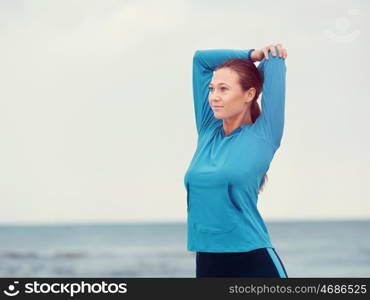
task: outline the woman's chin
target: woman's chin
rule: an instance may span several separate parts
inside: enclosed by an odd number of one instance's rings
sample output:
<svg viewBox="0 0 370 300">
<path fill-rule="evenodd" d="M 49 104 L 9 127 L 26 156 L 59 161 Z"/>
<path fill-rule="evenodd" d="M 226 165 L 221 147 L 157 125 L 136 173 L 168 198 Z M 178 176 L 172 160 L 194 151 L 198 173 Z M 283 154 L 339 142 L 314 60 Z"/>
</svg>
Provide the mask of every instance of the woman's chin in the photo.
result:
<svg viewBox="0 0 370 300">
<path fill-rule="evenodd" d="M 214 112 L 214 117 L 218 119 L 222 119 L 222 114 L 218 113 L 219 112 Z"/>
</svg>

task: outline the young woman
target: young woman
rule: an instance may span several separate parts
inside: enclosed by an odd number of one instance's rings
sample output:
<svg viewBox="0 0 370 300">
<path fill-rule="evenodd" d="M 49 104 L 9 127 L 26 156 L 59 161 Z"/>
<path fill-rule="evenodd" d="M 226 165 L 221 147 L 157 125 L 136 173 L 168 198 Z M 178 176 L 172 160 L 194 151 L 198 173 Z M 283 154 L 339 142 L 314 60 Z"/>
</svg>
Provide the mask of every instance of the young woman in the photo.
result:
<svg viewBox="0 0 370 300">
<path fill-rule="evenodd" d="M 285 62 L 287 53 L 281 44 L 267 46 L 261 49 L 239 50 L 224 49 L 196 51 L 193 58 L 193 91 L 196 127 L 198 135 L 198 142 L 194 156 L 184 177 L 184 182 L 187 193 L 188 234 L 187 249 L 196 253 L 196 277 L 288 277 L 284 267 L 271 242 L 267 228 L 257 208 L 258 193 L 262 190 L 270 163 L 281 142 L 284 124 L 285 84 L 286 67 Z M 262 91 L 262 113 L 256 100 Z M 260 61 L 258 68 L 254 65 L 254 61 Z"/>
</svg>

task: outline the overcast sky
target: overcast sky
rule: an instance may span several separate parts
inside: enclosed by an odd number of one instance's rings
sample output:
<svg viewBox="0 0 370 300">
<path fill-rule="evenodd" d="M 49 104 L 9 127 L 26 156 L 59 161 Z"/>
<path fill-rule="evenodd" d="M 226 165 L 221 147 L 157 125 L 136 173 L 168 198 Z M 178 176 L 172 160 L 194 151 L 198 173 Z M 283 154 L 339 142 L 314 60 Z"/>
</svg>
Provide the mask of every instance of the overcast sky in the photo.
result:
<svg viewBox="0 0 370 300">
<path fill-rule="evenodd" d="M 273 43 L 282 43 L 288 52 L 287 64 L 286 116 L 284 133 L 281 146 L 276 153 L 268 171 L 269 180 L 257 203 L 265 220 L 290 220 L 356 218 L 370 218 L 369 175 L 370 50 L 369 31 L 369 1 L 201 1 L 162 0 L 152 1 L 73 0 L 45 1 L 0 0 L 0 213 L 0 224 L 99 222 L 186 221 L 186 191 L 183 178 L 195 150 L 196 134 L 191 85 L 192 56 L 195 50 L 223 48 L 238 49 L 260 48 Z"/>
</svg>

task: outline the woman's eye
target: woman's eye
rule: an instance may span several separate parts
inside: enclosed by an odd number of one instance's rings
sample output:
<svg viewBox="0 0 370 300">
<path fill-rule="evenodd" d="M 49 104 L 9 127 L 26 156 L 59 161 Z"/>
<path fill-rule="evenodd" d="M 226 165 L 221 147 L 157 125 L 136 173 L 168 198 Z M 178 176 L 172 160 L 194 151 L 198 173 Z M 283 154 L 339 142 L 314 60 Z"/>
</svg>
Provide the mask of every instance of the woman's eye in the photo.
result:
<svg viewBox="0 0 370 300">
<path fill-rule="evenodd" d="M 219 89 L 223 90 L 227 90 L 227 88 L 226 87 L 222 87 Z M 209 90 L 213 90 L 213 88 L 211 87 L 209 87 Z"/>
</svg>

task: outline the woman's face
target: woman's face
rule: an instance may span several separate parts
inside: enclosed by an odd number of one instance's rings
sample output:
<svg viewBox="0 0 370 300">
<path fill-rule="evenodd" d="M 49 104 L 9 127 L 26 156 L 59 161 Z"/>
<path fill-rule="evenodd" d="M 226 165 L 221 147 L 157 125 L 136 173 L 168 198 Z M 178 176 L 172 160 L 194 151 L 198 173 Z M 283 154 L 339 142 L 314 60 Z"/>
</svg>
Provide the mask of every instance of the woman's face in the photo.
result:
<svg viewBox="0 0 370 300">
<path fill-rule="evenodd" d="M 209 87 L 209 104 L 214 112 L 214 116 L 218 119 L 226 119 L 235 117 L 235 116 L 245 112 L 252 100 L 255 94 L 255 89 L 252 88 L 245 92 L 243 91 L 241 86 L 239 83 L 239 78 L 237 73 L 230 68 L 225 67 L 215 71 Z"/>
</svg>

